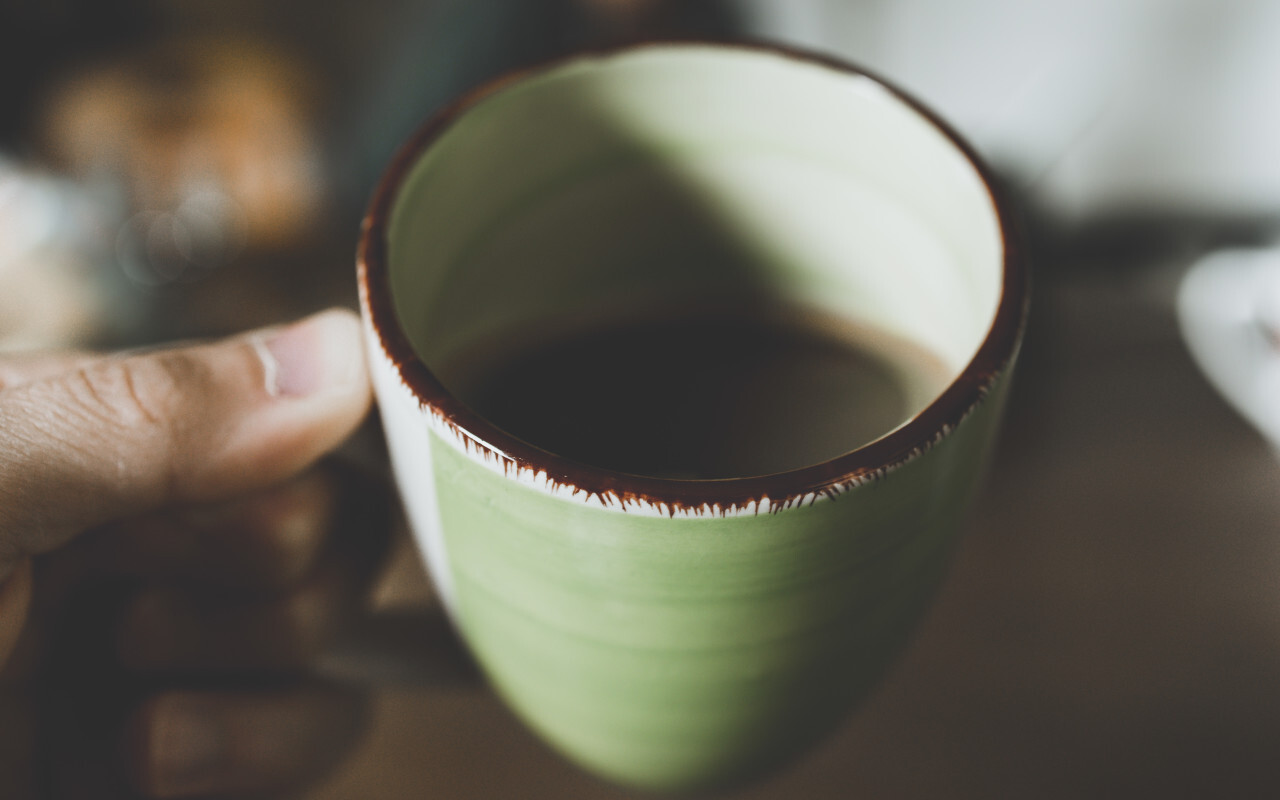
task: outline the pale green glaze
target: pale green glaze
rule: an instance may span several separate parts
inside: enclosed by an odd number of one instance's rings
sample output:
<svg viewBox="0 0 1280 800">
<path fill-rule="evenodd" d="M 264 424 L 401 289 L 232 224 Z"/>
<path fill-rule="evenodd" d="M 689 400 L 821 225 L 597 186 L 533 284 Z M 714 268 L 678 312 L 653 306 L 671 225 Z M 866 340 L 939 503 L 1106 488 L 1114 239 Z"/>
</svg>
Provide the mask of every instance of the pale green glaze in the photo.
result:
<svg viewBox="0 0 1280 800">
<path fill-rule="evenodd" d="M 441 523 L 450 556 L 457 619 L 494 685 L 525 720 L 571 758 L 615 780 L 651 788 L 682 789 L 737 781 L 776 765 L 839 722 L 894 658 L 932 595 L 952 548 L 958 520 L 976 487 L 999 405 L 993 396 L 942 443 L 879 480 L 854 488 L 836 500 L 761 515 L 697 518 L 630 515 L 554 496 L 508 479 L 438 437 L 433 447 Z"/>
<path fill-rule="evenodd" d="M 387 275 L 399 325 L 418 359 L 449 390 L 476 345 L 533 335 L 564 322 L 689 301 L 731 302 L 765 296 L 901 336 L 939 355 L 957 377 L 983 345 L 998 308 L 1023 301 L 1001 296 L 1005 257 L 999 216 L 980 173 L 945 133 L 870 79 L 777 53 L 707 46 L 662 46 L 573 61 L 533 75 L 471 105 L 406 169 L 386 223 Z M 486 431 L 462 431 L 412 388 L 369 324 L 371 371 L 405 508 L 441 595 L 489 679 L 527 723 L 574 761 L 615 780 L 651 789 L 686 790 L 738 783 L 784 762 L 839 723 L 893 661 L 935 592 L 994 437 L 1017 337 L 1007 334 L 988 369 L 1004 364 L 987 393 L 953 430 L 917 424 L 909 447 L 871 481 L 831 480 L 840 496 L 779 508 L 785 497 L 757 497 L 765 512 L 703 505 L 703 515 L 640 499 L 623 509 L 549 480 L 537 454 L 519 465 L 485 443 Z M 929 418 L 957 420 L 963 406 Z"/>
</svg>

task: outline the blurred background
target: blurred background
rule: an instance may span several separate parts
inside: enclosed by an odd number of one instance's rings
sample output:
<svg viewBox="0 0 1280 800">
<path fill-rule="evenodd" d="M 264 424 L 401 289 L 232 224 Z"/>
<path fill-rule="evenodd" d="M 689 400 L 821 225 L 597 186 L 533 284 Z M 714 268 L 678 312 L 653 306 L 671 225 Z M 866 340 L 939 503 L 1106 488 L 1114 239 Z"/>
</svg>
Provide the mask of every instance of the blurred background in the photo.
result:
<svg viewBox="0 0 1280 800">
<path fill-rule="evenodd" d="M 1008 427 L 988 489 L 940 602 L 899 671 L 835 739 L 789 772 L 741 797 L 1272 797 L 1280 795 L 1280 528 L 1280 472 L 1273 448 L 1211 389 L 1182 342 L 1175 299 L 1185 271 L 1213 253 L 1268 246 L 1280 229 L 1280 4 L 1267 0 L 466 0 L 0 0 L 0 348 L 137 346 L 279 322 L 331 304 L 354 305 L 353 255 L 361 213 L 377 177 L 399 142 L 439 105 L 488 76 L 577 49 L 652 37 L 729 37 L 773 40 L 843 57 L 881 74 L 938 110 L 988 158 L 1019 207 L 1035 275 L 1034 311 Z M 546 752 L 483 688 L 413 675 L 381 690 L 369 738 L 313 797 L 625 797 Z M 415 557 L 405 548 L 378 594 L 379 611 L 408 618 L 429 614 L 434 602 Z"/>
</svg>

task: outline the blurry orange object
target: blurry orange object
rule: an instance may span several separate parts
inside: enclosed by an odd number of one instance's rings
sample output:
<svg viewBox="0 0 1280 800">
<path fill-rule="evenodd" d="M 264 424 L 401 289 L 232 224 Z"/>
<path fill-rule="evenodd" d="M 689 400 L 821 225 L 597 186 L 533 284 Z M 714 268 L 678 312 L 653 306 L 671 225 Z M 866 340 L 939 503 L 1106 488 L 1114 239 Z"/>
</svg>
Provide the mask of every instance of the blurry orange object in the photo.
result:
<svg viewBox="0 0 1280 800">
<path fill-rule="evenodd" d="M 114 175 L 123 181 L 135 212 L 174 213 L 196 207 L 205 226 L 217 228 L 219 246 L 225 252 L 229 240 L 252 249 L 285 247 L 298 242 L 318 218 L 324 189 L 314 128 L 317 90 L 303 66 L 270 44 L 247 38 L 172 39 L 145 51 L 76 73 L 52 92 L 43 117 L 44 140 L 51 156 L 63 167 L 80 176 Z"/>
</svg>

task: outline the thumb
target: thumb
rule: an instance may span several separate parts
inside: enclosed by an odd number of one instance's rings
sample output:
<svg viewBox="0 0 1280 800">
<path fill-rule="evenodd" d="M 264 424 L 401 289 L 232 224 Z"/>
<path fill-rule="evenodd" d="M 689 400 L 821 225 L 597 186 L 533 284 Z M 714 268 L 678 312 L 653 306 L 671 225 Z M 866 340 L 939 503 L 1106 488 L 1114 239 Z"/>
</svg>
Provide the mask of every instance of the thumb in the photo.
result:
<svg viewBox="0 0 1280 800">
<path fill-rule="evenodd" d="M 0 392 L 0 577 L 23 557 L 53 549 L 88 527 L 175 503 L 209 501 L 278 481 L 298 471 L 346 438 L 361 421 L 371 401 L 357 319 L 347 311 L 328 311 L 281 329 L 268 329 L 217 342 L 126 357 L 104 357 L 72 371 Z"/>
</svg>

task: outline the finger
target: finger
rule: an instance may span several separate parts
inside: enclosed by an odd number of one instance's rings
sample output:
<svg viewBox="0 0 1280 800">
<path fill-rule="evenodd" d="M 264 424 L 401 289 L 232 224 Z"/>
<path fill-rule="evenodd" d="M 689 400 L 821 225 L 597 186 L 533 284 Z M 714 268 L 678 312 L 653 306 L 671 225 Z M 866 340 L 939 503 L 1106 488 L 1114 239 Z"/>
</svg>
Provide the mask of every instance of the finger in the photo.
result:
<svg viewBox="0 0 1280 800">
<path fill-rule="evenodd" d="M 217 692 L 173 691 L 152 698 L 139 708 L 125 728 L 123 747 L 128 763 L 128 770 L 136 790 L 148 797 L 171 798 L 213 795 L 269 795 L 299 789 L 328 773 L 359 739 L 368 718 L 368 700 L 365 694 L 327 684 L 313 684 L 280 692 Z"/>
<path fill-rule="evenodd" d="M 238 674 L 262 671 L 286 673 L 302 670 L 355 615 L 356 597 L 328 570 L 286 596 L 255 602 L 219 602 L 206 596 L 195 596 L 175 588 L 153 588 L 142 591 L 130 604 L 121 622 L 117 646 L 118 659 L 126 668 L 142 672 L 178 672 L 188 674 Z"/>
<path fill-rule="evenodd" d="M 348 312 L 325 312 L 283 329 L 256 333 L 216 343 L 122 358 L 103 358 L 70 373 L 20 386 L 0 394 L 0 428 L 10 441 L 0 456 L 0 531 L 6 547 L 20 555 L 47 551 L 91 526 L 176 503 L 210 501 L 278 482 L 306 466 L 346 437 L 365 415 L 370 399 L 357 320 Z"/>
<path fill-rule="evenodd" d="M 314 571 L 286 595 L 244 599 L 224 592 L 200 592 L 187 587 L 163 586 L 144 589 L 127 605 L 118 633 L 116 651 L 119 662 L 131 670 L 142 672 L 176 672 L 190 674 L 238 674 L 263 671 L 290 672 L 302 670 L 314 660 L 334 638 L 366 610 L 368 590 L 386 553 L 389 536 L 385 512 L 382 519 L 371 520 L 370 528 L 353 527 L 350 516 L 344 520 L 345 535 L 336 536 Z"/>
<path fill-rule="evenodd" d="M 141 578 L 151 581 L 248 592 L 282 590 L 297 583 L 314 567 L 337 518 L 341 495 L 348 489 L 331 468 L 312 468 L 303 474 L 272 487 L 233 500 L 153 514 L 96 528 L 70 544 L 65 555 L 83 564 L 83 571 Z"/>
<path fill-rule="evenodd" d="M 54 377 L 84 367 L 101 356 L 79 351 L 57 351 L 9 355 L 0 360 L 0 392 L 29 383 Z"/>
<path fill-rule="evenodd" d="M 151 515 L 143 519 L 102 527 L 80 537 L 68 546 L 40 558 L 39 602 L 32 602 L 37 624 L 28 626 L 7 666 L 12 674 L 31 674 L 32 657 L 42 651 L 50 627 L 80 630 L 78 605 L 67 611 L 67 603 L 79 589 L 118 585 L 120 577 L 132 582 L 134 595 L 139 582 L 178 588 L 182 594 L 200 597 L 204 603 L 250 604 L 263 597 L 277 597 L 296 587 L 318 567 L 326 551 L 331 551 L 355 587 L 369 584 L 387 559 L 395 504 L 387 479 L 335 459 L 329 459 L 298 477 L 240 500 L 187 512 Z M 98 657 L 115 658 L 117 649 L 113 638 Z"/>
</svg>

